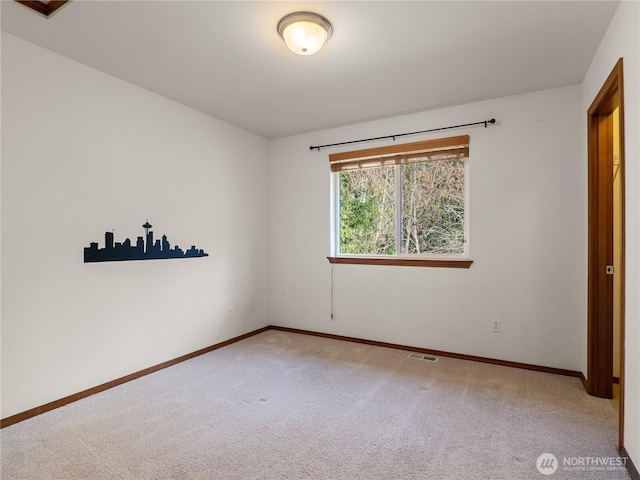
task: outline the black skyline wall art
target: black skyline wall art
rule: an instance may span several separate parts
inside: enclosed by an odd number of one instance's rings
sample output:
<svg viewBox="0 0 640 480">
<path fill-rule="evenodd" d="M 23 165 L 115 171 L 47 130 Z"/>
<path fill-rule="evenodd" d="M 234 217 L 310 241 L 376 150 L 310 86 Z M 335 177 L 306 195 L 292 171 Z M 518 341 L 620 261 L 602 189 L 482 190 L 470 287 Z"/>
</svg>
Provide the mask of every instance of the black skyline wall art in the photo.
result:
<svg viewBox="0 0 640 480">
<path fill-rule="evenodd" d="M 105 232 L 105 248 L 98 248 L 98 242 L 91 242 L 89 247 L 84 247 L 84 263 L 95 262 L 166 259 L 182 258 L 205 257 L 209 255 L 194 245 L 184 252 L 177 244 L 172 249 L 166 235 L 162 235 L 162 240 L 153 240 L 154 234 L 151 230 L 152 226 L 147 220 L 142 226 L 145 231 L 145 236 L 138 236 L 134 246 L 128 237 L 124 242 L 114 242 L 114 232 Z"/>
</svg>

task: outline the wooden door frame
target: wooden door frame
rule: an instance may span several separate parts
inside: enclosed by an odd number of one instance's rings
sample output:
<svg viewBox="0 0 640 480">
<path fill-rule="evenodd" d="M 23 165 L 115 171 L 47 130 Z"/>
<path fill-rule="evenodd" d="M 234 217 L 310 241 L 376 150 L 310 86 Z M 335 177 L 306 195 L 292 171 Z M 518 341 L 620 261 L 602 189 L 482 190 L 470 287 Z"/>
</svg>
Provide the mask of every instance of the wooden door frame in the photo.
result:
<svg viewBox="0 0 640 480">
<path fill-rule="evenodd" d="M 588 111 L 588 311 L 587 368 L 586 389 L 592 395 L 607 398 L 612 398 L 613 368 L 613 323 L 606 313 L 613 299 L 613 278 L 605 273 L 605 266 L 613 264 L 612 251 L 613 192 L 612 169 L 607 173 L 608 166 L 603 166 L 601 160 L 605 148 L 602 144 L 602 129 L 608 127 L 603 119 L 612 113 L 615 107 L 619 107 L 620 167 L 619 171 L 621 190 L 621 263 L 619 275 L 621 280 L 620 325 L 620 372 L 619 447 L 623 447 L 624 419 L 624 345 L 625 323 L 624 309 L 625 286 L 624 277 L 625 244 L 624 197 L 625 181 L 623 75 L 623 59 L 620 58 L 594 100 Z"/>
</svg>

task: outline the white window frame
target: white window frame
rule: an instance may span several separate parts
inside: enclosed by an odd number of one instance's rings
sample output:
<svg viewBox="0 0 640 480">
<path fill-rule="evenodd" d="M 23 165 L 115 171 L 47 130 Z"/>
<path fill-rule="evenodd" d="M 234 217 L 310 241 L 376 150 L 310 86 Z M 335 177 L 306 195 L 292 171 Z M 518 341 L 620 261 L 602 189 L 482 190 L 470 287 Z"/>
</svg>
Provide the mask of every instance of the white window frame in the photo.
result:
<svg viewBox="0 0 640 480">
<path fill-rule="evenodd" d="M 343 254 L 340 251 L 340 171 L 331 172 L 331 181 L 330 185 L 331 197 L 331 222 L 330 231 L 331 241 L 329 262 L 335 263 L 375 264 L 392 265 L 427 266 L 465 268 L 469 268 L 472 262 L 470 258 L 470 167 L 469 157 L 464 157 L 464 252 L 460 254 L 415 254 L 402 252 L 403 242 L 401 213 L 402 215 L 402 198 L 401 191 L 402 177 L 400 173 L 402 165 L 395 165 L 396 189 L 395 193 L 396 205 L 395 213 L 396 231 L 396 255 Z"/>
</svg>

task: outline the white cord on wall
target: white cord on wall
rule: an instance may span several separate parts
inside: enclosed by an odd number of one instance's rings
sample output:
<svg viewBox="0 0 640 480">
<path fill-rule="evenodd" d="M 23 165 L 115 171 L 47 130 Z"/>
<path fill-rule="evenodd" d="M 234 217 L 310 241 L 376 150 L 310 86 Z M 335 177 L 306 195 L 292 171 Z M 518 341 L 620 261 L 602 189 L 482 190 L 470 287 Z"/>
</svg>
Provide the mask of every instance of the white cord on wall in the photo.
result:
<svg viewBox="0 0 640 480">
<path fill-rule="evenodd" d="M 331 263 L 331 271 L 330 292 L 330 317 L 333 321 L 334 317 L 334 270 L 335 264 Z"/>
</svg>

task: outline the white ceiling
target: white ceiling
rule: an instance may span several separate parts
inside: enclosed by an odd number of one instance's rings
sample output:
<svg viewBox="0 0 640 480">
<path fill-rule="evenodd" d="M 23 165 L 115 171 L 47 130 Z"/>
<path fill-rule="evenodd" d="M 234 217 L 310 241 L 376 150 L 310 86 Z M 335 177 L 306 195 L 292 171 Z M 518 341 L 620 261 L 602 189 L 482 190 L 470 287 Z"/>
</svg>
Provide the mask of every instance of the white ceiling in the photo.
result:
<svg viewBox="0 0 640 480">
<path fill-rule="evenodd" d="M 603 1 L 468 1 L 359 1 L 295 2 L 193 1 L 72 1 L 48 19 L 13 1 L 2 0 L 2 30 L 270 139 L 371 119 L 578 83 L 581 82 L 619 2 Z M 318 54 L 306 58 L 289 52 L 275 30 L 279 18 L 298 9 L 314 11 L 330 19 L 335 34 Z"/>
</svg>

